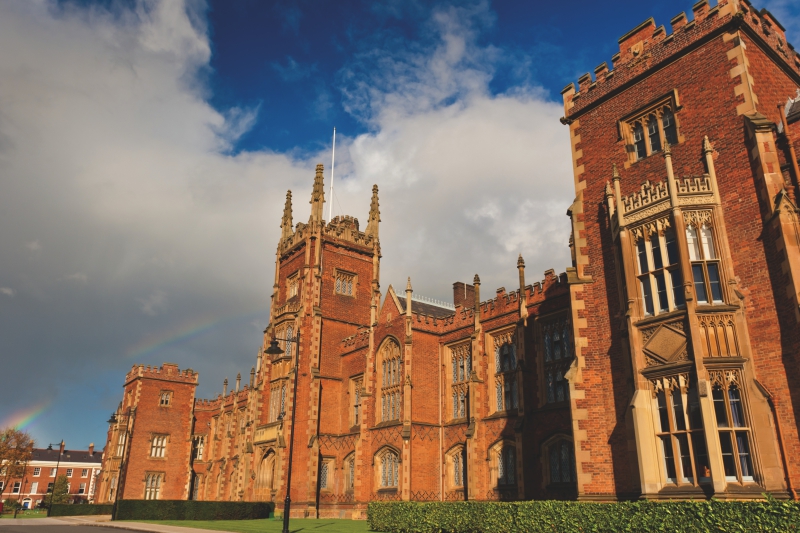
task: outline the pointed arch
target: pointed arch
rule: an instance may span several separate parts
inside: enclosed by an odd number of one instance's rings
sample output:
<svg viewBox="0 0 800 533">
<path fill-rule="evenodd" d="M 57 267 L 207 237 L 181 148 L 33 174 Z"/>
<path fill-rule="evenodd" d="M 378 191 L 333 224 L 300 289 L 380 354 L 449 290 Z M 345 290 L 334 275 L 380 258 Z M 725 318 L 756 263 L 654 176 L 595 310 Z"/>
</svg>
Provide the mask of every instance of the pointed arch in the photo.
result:
<svg viewBox="0 0 800 533">
<path fill-rule="evenodd" d="M 377 381 L 380 388 L 380 405 L 376 405 L 376 409 L 381 408 L 376 417 L 380 423 L 402 419 L 403 372 L 401 343 L 393 336 L 387 336 L 381 343 L 377 352 L 376 365 Z"/>
</svg>

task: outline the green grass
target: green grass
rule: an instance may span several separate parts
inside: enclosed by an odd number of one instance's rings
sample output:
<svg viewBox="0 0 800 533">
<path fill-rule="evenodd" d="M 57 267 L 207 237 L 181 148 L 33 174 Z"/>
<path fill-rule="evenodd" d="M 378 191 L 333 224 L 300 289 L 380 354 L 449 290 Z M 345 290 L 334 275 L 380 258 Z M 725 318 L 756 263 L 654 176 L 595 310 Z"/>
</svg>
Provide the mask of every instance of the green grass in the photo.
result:
<svg viewBox="0 0 800 533">
<path fill-rule="evenodd" d="M 36 518 L 44 518 L 48 515 L 46 510 L 28 510 L 26 511 L 17 513 L 17 519 Z M 0 514 L 0 519 L 13 519 L 13 512 L 9 513 L 5 513 Z"/>
<path fill-rule="evenodd" d="M 199 521 L 187 520 L 151 521 L 140 521 L 150 523 L 212 530 L 249 533 L 281 533 L 283 523 L 282 519 L 269 518 L 271 519 L 242 520 Z M 289 525 L 289 532 L 294 533 L 302 532 L 309 533 L 366 533 L 370 531 L 367 522 L 363 520 L 329 519 L 291 519 Z"/>
</svg>

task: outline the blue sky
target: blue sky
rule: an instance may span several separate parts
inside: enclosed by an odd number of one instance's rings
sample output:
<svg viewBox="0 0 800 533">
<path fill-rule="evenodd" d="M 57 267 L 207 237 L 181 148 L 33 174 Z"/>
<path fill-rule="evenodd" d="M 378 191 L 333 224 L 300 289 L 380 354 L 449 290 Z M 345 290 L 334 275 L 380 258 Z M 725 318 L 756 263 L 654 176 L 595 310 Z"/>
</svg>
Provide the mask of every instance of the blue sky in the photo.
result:
<svg viewBox="0 0 800 533">
<path fill-rule="evenodd" d="M 567 209 L 574 198 L 568 132 L 557 120 L 563 113 L 559 90 L 616 53 L 618 37 L 652 15 L 662 25 L 693 2 L 541 2 L 289 1 L 111 0 L 98 1 L 6 0 L 0 4 L 0 238 L 0 426 L 21 421 L 43 445 L 64 438 L 70 448 L 104 443 L 107 417 L 118 403 L 124 374 L 134 363 L 157 365 L 167 360 L 200 371 L 199 397 L 212 397 L 222 390 L 222 379 L 249 374 L 266 324 L 280 217 L 287 188 L 294 192 L 294 222 L 306 219 L 315 163 L 324 162 L 328 181 L 332 127 L 337 127 L 336 190 L 332 212 L 366 219 L 372 183 L 380 185 L 383 290 L 410 277 L 416 292 L 449 301 L 452 283 L 479 273 L 489 296 L 496 287 L 515 287 L 517 254 L 526 257 L 528 281 L 540 280 L 548 267 L 561 271 L 569 265 Z M 773 0 L 765 4 L 788 29 L 790 41 L 800 45 L 800 9 L 795 1 Z"/>
</svg>

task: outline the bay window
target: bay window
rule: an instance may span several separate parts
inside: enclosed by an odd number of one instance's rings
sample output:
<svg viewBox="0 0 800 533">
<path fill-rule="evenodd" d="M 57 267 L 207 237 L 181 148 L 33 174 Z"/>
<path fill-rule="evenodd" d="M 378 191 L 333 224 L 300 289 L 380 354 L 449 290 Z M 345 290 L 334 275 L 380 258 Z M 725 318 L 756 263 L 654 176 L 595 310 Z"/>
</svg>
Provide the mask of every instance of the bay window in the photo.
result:
<svg viewBox="0 0 800 533">
<path fill-rule="evenodd" d="M 691 225 L 687 225 L 686 233 L 689 255 L 692 265 L 693 281 L 698 304 L 724 303 L 722 288 L 720 263 L 718 259 L 711 227 L 706 223 Z"/>
<path fill-rule="evenodd" d="M 685 301 L 682 287 L 683 283 L 679 262 L 679 255 L 675 232 L 671 229 L 653 232 L 647 237 L 648 232 L 643 227 L 636 244 L 636 251 L 639 283 L 645 315 L 652 315 L 670 311 L 685 305 Z M 660 224 L 667 224 L 666 221 Z"/>
</svg>

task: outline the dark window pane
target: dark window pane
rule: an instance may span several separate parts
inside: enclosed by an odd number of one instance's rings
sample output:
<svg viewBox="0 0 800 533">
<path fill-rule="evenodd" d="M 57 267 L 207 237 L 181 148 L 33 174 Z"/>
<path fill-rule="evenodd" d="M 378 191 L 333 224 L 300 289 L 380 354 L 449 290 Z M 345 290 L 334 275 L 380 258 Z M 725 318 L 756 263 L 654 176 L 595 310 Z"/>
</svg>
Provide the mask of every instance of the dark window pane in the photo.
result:
<svg viewBox="0 0 800 533">
<path fill-rule="evenodd" d="M 706 290 L 703 270 L 703 266 L 700 264 L 693 264 L 692 269 L 694 280 L 695 289 L 698 303 L 708 303 L 708 299 Z"/>
<path fill-rule="evenodd" d="M 703 432 L 694 432 L 692 435 L 692 443 L 695 460 L 695 466 L 699 480 L 702 481 L 710 481 L 711 474 L 705 440 Z"/>
<path fill-rule="evenodd" d="M 646 157 L 646 151 L 644 135 L 643 126 L 638 122 L 633 129 L 634 144 L 637 160 Z"/>
<path fill-rule="evenodd" d="M 640 273 L 645 273 L 649 272 L 649 267 L 647 255 L 646 250 L 646 245 L 644 240 L 640 239 L 637 245 L 637 252 L 639 261 L 639 265 Z"/>
<path fill-rule="evenodd" d="M 683 406 L 682 395 L 679 389 L 674 389 L 671 394 L 675 429 L 678 431 L 685 431 L 686 429 L 684 410 Z"/>
<path fill-rule="evenodd" d="M 662 147 L 658 125 L 657 118 L 653 115 L 648 116 L 648 135 L 650 142 L 651 153 L 654 153 L 660 151 Z"/>
<path fill-rule="evenodd" d="M 645 308 L 646 315 L 652 315 L 654 312 L 652 293 L 649 277 L 645 276 L 645 277 L 640 279 Z"/>
<path fill-rule="evenodd" d="M 673 265 L 678 263 L 679 259 L 679 255 L 675 232 L 670 230 L 665 233 L 665 238 L 667 254 L 669 265 Z"/>
<path fill-rule="evenodd" d="M 660 432 L 669 432 L 670 428 L 668 415 L 665 394 L 664 390 L 657 394 L 658 412 L 659 412 L 660 428 Z"/>
<path fill-rule="evenodd" d="M 694 474 L 692 470 L 692 462 L 688 442 L 688 438 L 686 434 L 681 434 L 676 436 L 680 461 L 682 472 L 683 481 L 688 481 L 693 482 L 694 478 Z"/>
<path fill-rule="evenodd" d="M 655 233 L 651 238 L 651 243 L 652 253 L 653 257 L 654 269 L 659 269 L 663 268 L 663 261 L 661 253 L 661 249 L 659 236 Z"/>
<path fill-rule="evenodd" d="M 719 270 L 719 265 L 716 263 L 707 263 L 709 282 L 713 302 L 723 302 Z"/>
<path fill-rule="evenodd" d="M 746 481 L 751 481 L 754 476 L 749 447 L 749 440 L 746 432 L 736 432 L 736 439 L 739 457 L 740 468 L 741 468 L 743 479 Z"/>
<path fill-rule="evenodd" d="M 667 296 L 667 292 L 665 278 L 664 274 L 665 273 L 661 272 L 654 275 L 656 282 L 658 298 L 659 306 L 659 311 L 667 311 L 669 308 Z"/>
<path fill-rule="evenodd" d="M 671 436 L 661 436 L 662 448 L 665 465 L 665 470 L 666 476 L 669 480 L 674 481 L 676 477 L 676 474 L 674 458 Z"/>
<path fill-rule="evenodd" d="M 733 427 L 745 427 L 745 424 L 740 392 L 736 386 L 732 386 L 728 391 Z"/>
<path fill-rule="evenodd" d="M 559 454 L 559 445 L 553 445 L 550 449 L 549 455 L 550 457 L 550 479 L 551 483 L 558 483 L 562 481 L 561 468 L 561 464 Z"/>
<path fill-rule="evenodd" d="M 683 284 L 681 272 L 679 268 L 674 268 L 669 271 L 671 284 L 672 286 L 673 298 L 676 308 L 685 305 L 685 303 Z"/>
<path fill-rule="evenodd" d="M 672 112 L 668 109 L 665 109 L 662 116 L 662 125 L 664 132 L 665 137 L 667 141 L 670 145 L 674 145 L 678 143 L 677 132 L 674 116 Z"/>
<path fill-rule="evenodd" d="M 727 415 L 723 390 L 718 385 L 713 389 L 712 393 L 717 425 L 719 427 L 729 427 L 728 417 Z"/>
<path fill-rule="evenodd" d="M 719 434 L 724 468 L 726 479 L 735 481 L 737 480 L 737 476 L 731 436 L 729 432 L 720 432 Z"/>
<path fill-rule="evenodd" d="M 692 430 L 703 429 L 702 414 L 696 387 L 693 386 L 688 389 L 688 411 L 690 427 Z"/>
</svg>

